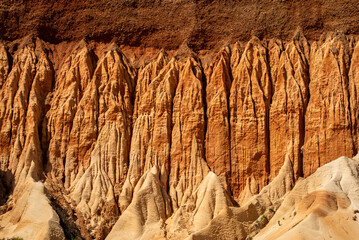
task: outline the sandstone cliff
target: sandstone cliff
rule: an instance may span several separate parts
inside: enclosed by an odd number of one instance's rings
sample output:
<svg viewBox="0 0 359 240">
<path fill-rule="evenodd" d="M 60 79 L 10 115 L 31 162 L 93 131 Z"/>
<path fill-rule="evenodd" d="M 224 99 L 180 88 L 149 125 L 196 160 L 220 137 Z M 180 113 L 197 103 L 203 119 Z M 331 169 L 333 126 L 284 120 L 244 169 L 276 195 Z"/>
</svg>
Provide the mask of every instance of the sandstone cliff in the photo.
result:
<svg viewBox="0 0 359 240">
<path fill-rule="evenodd" d="M 50 44 L 32 36 L 12 42 L 6 41 L 0 44 L 0 172 L 3 200 L 10 207 L 2 207 L 1 227 L 5 227 L 3 234 L 35 239 L 45 239 L 48 231 L 56 230 L 60 239 L 74 237 L 102 239 L 152 239 L 244 238 L 253 236 L 265 226 L 280 206 L 287 193 L 322 166 L 343 155 L 351 157 L 358 152 L 359 136 L 359 85 L 357 77 L 359 49 L 357 37 L 336 33 L 324 34 L 319 41 L 308 41 L 301 31 L 297 31 L 291 40 L 251 38 L 248 42 L 227 43 L 217 52 L 194 52 L 185 42 L 176 51 L 146 50 L 84 40 L 73 43 Z M 39 199 L 46 210 L 37 223 L 45 224 L 38 236 L 27 231 L 31 226 L 23 223 L 21 216 L 31 217 L 35 208 L 22 210 L 22 206 L 33 199 Z"/>
</svg>

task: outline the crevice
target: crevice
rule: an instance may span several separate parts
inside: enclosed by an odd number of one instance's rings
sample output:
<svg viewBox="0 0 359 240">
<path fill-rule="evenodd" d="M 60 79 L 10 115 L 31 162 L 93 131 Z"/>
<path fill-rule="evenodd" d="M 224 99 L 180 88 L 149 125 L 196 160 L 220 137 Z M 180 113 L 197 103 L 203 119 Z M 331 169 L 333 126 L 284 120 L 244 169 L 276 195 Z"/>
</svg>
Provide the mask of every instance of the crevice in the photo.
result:
<svg viewBox="0 0 359 240">
<path fill-rule="evenodd" d="M 352 98 L 350 90 L 350 83 L 351 83 L 349 74 L 351 69 L 351 63 L 352 57 L 354 54 L 354 46 L 353 51 L 353 55 L 352 53 L 351 55 L 349 51 L 349 57 L 348 69 L 346 69 L 346 75 L 347 79 L 346 88 L 348 95 L 348 99 L 347 97 L 348 103 L 349 116 L 350 122 L 350 126 L 352 142 L 353 157 L 356 156 L 358 150 L 356 146 L 356 139 L 355 141 L 356 131 L 355 133 L 356 126 L 355 121 L 352 116 L 353 116 L 352 112 L 351 99 Z M 352 87 L 355 88 L 355 86 Z"/>
<path fill-rule="evenodd" d="M 236 202 L 233 199 L 233 190 L 231 185 L 232 171 L 232 133 L 231 118 L 230 99 L 231 95 L 230 95 L 234 80 L 231 63 L 230 63 L 232 56 L 232 50 L 230 49 L 229 55 L 228 72 L 231 84 L 230 85 L 229 89 L 227 89 L 227 99 L 226 97 L 227 103 L 228 127 L 229 137 L 228 135 L 229 141 L 229 160 L 228 158 L 229 164 L 229 171 L 226 175 L 228 187 L 227 190 L 230 193 L 232 202 Z M 241 55 L 240 58 L 242 57 Z"/>
<path fill-rule="evenodd" d="M 8 72 L 7 76 L 9 75 L 12 69 L 13 63 L 13 59 L 11 55 L 8 50 L 9 49 L 6 49 L 6 53 L 8 60 L 8 65 L 9 69 L 8 67 Z"/>
<path fill-rule="evenodd" d="M 49 182 L 47 183 L 51 185 L 52 191 L 45 187 L 45 193 L 49 200 L 50 200 L 50 204 L 51 206 L 59 217 L 60 222 L 60 226 L 61 226 L 64 232 L 66 240 L 67 239 L 77 239 L 79 240 L 87 238 L 83 238 L 82 233 L 76 224 L 76 223 L 78 219 L 76 215 L 69 205 L 63 197 L 61 197 L 62 191 L 59 189 L 54 188 L 54 184 L 53 183 L 48 181 Z M 58 193 L 59 197 L 58 195 L 57 197 L 55 193 L 54 195 L 54 191 Z"/>
<path fill-rule="evenodd" d="M 311 80 L 310 70 L 311 66 L 310 63 L 310 59 L 306 59 L 305 52 L 301 49 L 301 53 L 303 54 L 304 58 L 303 62 L 306 64 L 306 69 L 305 74 L 308 78 L 308 82 L 305 83 L 305 87 L 307 91 L 307 95 L 303 102 L 303 115 L 301 121 L 302 129 L 300 129 L 300 140 L 299 153 L 300 153 L 298 161 L 298 176 L 296 177 L 304 177 L 304 159 L 303 148 L 305 143 L 306 129 L 306 118 L 307 110 L 308 108 L 311 95 L 310 92 L 310 88 L 309 88 Z M 308 41 L 309 52 L 309 56 L 307 57 L 310 57 L 311 50 L 311 46 L 309 42 Z"/>
<path fill-rule="evenodd" d="M 166 167 L 168 167 L 167 171 L 168 171 L 167 183 L 168 183 L 166 187 L 167 187 L 166 192 L 169 193 L 170 189 L 170 183 L 171 165 L 171 158 L 172 140 L 172 134 L 174 125 L 173 122 L 173 114 L 174 100 L 176 95 L 177 89 L 179 82 L 179 69 L 176 69 L 177 76 L 175 76 L 177 81 L 177 83 L 173 92 L 173 96 L 171 96 L 171 100 L 170 125 L 169 144 L 169 150 L 168 163 Z M 173 206 L 172 199 L 173 198 L 170 198 L 171 206 Z M 169 70 L 172 71 L 172 69 Z"/>
<path fill-rule="evenodd" d="M 47 125 L 48 121 L 47 114 L 50 110 L 51 109 L 51 105 L 52 95 L 54 92 L 56 81 L 55 77 L 56 75 L 52 62 L 48 59 L 51 68 L 52 74 L 51 81 L 52 81 L 50 90 L 44 97 L 43 102 L 43 106 L 41 110 L 42 113 L 38 127 L 38 128 L 40 147 L 42 154 L 42 161 L 44 173 L 46 170 L 46 166 L 49 160 L 49 154 L 48 150 L 49 146 L 49 139 Z"/>
<path fill-rule="evenodd" d="M 208 165 L 206 155 L 206 140 L 208 124 L 207 107 L 207 77 L 203 69 L 201 61 L 199 60 L 201 75 L 202 75 L 202 79 L 200 79 L 200 80 L 202 84 L 202 94 L 201 92 L 203 105 L 204 117 L 204 126 L 203 145 L 203 150 L 202 148 L 203 153 L 202 154 L 203 158 L 207 165 L 210 170 L 211 171 L 212 171 L 211 167 Z"/>
<path fill-rule="evenodd" d="M 267 68 L 270 87 L 270 92 L 269 99 L 266 99 L 266 96 L 264 95 L 266 109 L 265 110 L 266 115 L 265 116 L 265 136 L 267 148 L 267 159 L 265 168 L 268 175 L 269 176 L 271 172 L 270 155 L 270 108 L 272 103 L 273 95 L 273 81 L 271 73 L 271 68 L 269 62 L 270 57 L 269 55 L 269 51 L 267 47 L 265 47 L 266 57 L 266 61 L 265 63 Z M 270 183 L 269 182 L 269 177 L 267 177 L 266 180 L 266 184 Z"/>
</svg>

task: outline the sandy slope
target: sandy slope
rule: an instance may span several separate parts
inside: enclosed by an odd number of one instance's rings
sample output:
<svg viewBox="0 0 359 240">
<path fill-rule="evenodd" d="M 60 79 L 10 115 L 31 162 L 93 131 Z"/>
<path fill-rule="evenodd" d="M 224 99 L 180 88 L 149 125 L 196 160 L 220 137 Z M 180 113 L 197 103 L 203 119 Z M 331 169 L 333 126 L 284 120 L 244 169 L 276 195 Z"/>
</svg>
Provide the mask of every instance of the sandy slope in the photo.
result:
<svg viewBox="0 0 359 240">
<path fill-rule="evenodd" d="M 320 168 L 312 175 L 305 179 L 300 180 L 284 200 L 281 206 L 269 223 L 254 239 L 267 239 L 265 240 L 276 239 L 357 239 L 359 235 L 359 223 L 357 219 L 358 215 L 357 211 L 359 207 L 359 156 L 353 159 L 342 157 L 325 165 Z"/>
</svg>

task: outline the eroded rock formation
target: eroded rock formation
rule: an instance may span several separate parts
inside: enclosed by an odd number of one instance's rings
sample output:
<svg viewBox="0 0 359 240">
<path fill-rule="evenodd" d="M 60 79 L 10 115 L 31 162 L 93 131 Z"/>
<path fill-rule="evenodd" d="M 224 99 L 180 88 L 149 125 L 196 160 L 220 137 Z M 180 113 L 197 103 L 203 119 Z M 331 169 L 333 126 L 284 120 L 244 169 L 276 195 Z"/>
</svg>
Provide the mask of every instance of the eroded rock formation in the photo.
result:
<svg viewBox="0 0 359 240">
<path fill-rule="evenodd" d="M 320 42 L 316 42 L 311 45 L 310 60 L 310 79 L 309 90 L 311 95 L 308 104 L 305 119 L 305 140 L 303 148 L 303 170 L 304 176 L 308 176 L 314 172 L 318 167 L 330 161 L 330 159 L 342 156 L 353 156 L 357 148 L 353 143 L 351 114 L 350 104 L 348 75 L 350 59 L 350 53 L 347 39 L 343 35 L 335 36 L 329 35 Z"/>
<path fill-rule="evenodd" d="M 247 44 L 240 60 L 237 66 L 232 66 L 233 81 L 230 93 L 229 103 L 230 107 L 231 143 L 231 180 L 232 190 L 234 197 L 238 197 L 239 193 L 243 190 L 246 184 L 246 180 L 250 179 L 248 183 L 253 186 L 254 194 L 258 193 L 259 189 L 266 185 L 269 174 L 269 109 L 271 97 L 271 92 L 270 71 L 267 56 L 267 50 L 258 38 L 253 37 Z"/>
<path fill-rule="evenodd" d="M 278 166 L 282 166 L 284 161 L 283 157 L 286 153 L 290 154 L 294 166 L 294 170 L 296 178 L 302 175 L 303 168 L 301 148 L 304 142 L 305 128 L 304 119 L 308 102 L 309 88 L 308 90 L 309 78 L 309 68 L 308 61 L 310 48 L 308 43 L 304 36 L 298 33 L 288 45 L 274 64 L 275 68 L 272 67 L 273 94 L 270 109 L 269 129 L 270 135 L 270 173 L 272 178 L 278 174 Z M 276 51 L 280 51 L 278 45 Z"/>
<path fill-rule="evenodd" d="M 232 79 L 230 66 L 231 62 L 231 54 L 229 46 L 219 52 L 213 63 L 209 68 L 206 74 L 207 76 L 206 96 L 207 110 L 207 120 L 206 147 L 206 159 L 209 166 L 222 180 L 222 182 L 226 183 L 229 181 L 231 165 L 230 156 L 230 135 L 229 112 L 229 102 L 228 102 Z"/>
<path fill-rule="evenodd" d="M 226 45 L 216 53 L 196 54 L 185 43 L 176 52 L 161 50 L 147 63 L 138 67 L 138 52 L 126 49 L 126 54 L 117 45 L 82 41 L 72 45 L 53 45 L 31 36 L 20 41 L 1 43 L 0 48 L 0 155 L 1 197 L 14 208 L 1 206 L 1 221 L 6 221 L 4 234 L 42 240 L 55 228 L 60 239 L 76 235 L 83 238 L 108 239 L 170 239 L 233 238 L 246 239 L 265 226 L 298 180 L 310 175 L 323 165 L 342 155 L 350 157 L 357 153 L 359 140 L 359 86 L 358 79 L 359 49 L 356 37 L 333 33 L 323 35 L 320 41 L 308 42 L 301 30 L 289 41 L 253 37 L 250 41 Z M 21 216 L 29 217 L 28 211 L 22 206 L 32 199 L 38 199 L 46 210 L 37 223 L 45 224 L 43 229 L 29 234 Z M 340 199 L 336 194 L 309 195 L 307 199 L 326 197 Z M 69 226 L 69 218 L 74 224 Z"/>
</svg>

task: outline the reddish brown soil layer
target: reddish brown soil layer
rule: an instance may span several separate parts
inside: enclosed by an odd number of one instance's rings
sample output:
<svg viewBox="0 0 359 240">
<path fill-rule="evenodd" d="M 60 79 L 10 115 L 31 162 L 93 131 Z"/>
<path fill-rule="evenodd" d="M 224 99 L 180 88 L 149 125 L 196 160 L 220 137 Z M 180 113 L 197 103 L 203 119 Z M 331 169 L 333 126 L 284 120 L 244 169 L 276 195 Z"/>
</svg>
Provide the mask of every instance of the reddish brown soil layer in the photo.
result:
<svg viewBox="0 0 359 240">
<path fill-rule="evenodd" d="M 34 34 L 49 42 L 55 43 L 67 40 L 76 40 L 84 38 L 107 42 L 115 38 L 118 44 L 133 46 L 148 46 L 159 48 L 176 49 L 184 41 L 188 41 L 189 45 L 195 50 L 211 49 L 218 45 L 236 40 L 248 40 L 252 34 L 262 37 L 279 37 L 283 39 L 290 38 L 298 26 L 302 27 L 308 39 L 318 39 L 322 32 L 331 31 L 339 31 L 349 34 L 359 34 L 359 6 L 356 1 L 350 0 L 246 0 L 239 1 L 229 0 L 224 1 L 156 0 L 102 0 L 98 1 L 92 0 L 77 1 L 73 0 L 15 0 L 1 0 L 0 5 L 0 39 L 11 40 L 17 39 L 30 34 Z"/>
</svg>

